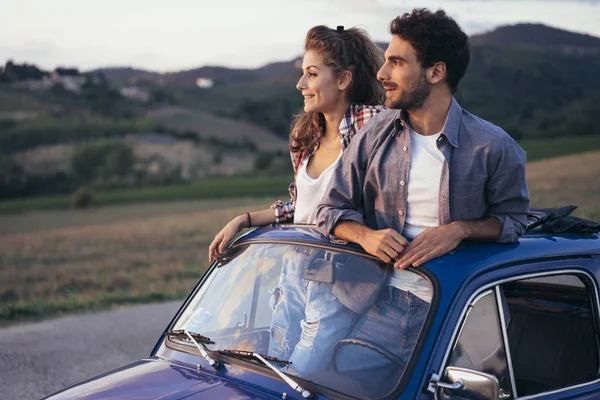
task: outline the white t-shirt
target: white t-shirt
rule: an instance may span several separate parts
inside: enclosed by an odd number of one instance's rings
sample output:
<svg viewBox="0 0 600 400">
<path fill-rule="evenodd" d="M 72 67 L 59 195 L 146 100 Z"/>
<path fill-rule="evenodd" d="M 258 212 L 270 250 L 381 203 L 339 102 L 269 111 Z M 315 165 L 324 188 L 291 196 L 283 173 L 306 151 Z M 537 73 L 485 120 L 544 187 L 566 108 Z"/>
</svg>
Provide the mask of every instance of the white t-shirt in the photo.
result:
<svg viewBox="0 0 600 400">
<path fill-rule="evenodd" d="M 425 228 L 439 226 L 439 189 L 444 157 L 437 147 L 436 143 L 441 133 L 428 136 L 421 135 L 410 128 L 410 136 L 411 142 L 410 146 L 411 158 L 408 181 L 407 212 L 404 228 L 402 234 L 408 238 L 413 238 L 422 232 Z M 426 301 L 431 303 L 432 293 L 432 288 L 427 280 L 414 273 L 408 271 L 395 269 L 387 284 L 409 292 Z"/>
<path fill-rule="evenodd" d="M 302 164 L 297 173 L 296 180 L 296 200 L 294 218 L 294 223 L 299 223 L 314 224 L 316 221 L 316 216 L 317 208 L 329 184 L 335 168 L 341 159 L 342 151 L 339 156 L 328 168 L 324 170 L 318 178 L 314 179 L 307 174 L 307 167 L 310 157 Z"/>
<path fill-rule="evenodd" d="M 408 179 L 407 211 L 403 234 L 407 237 L 413 238 L 422 232 L 425 228 L 439 226 L 439 190 L 442 170 L 444 162 L 444 157 L 437 147 L 436 143 L 441 133 L 428 136 L 420 135 L 410 128 L 410 143 L 411 161 Z"/>
</svg>

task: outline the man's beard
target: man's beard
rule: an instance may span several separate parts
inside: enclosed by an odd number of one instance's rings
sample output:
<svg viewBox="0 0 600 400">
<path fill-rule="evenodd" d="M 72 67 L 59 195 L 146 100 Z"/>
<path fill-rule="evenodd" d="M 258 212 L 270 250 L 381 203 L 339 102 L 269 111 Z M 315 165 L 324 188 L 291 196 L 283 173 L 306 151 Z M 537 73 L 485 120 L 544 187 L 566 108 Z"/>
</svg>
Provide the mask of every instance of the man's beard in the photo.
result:
<svg viewBox="0 0 600 400">
<path fill-rule="evenodd" d="M 388 108 L 395 109 L 415 110 L 421 108 L 428 97 L 431 90 L 427 80 L 425 71 L 423 70 L 411 90 L 402 92 L 399 99 L 386 98 L 385 104 Z"/>
</svg>

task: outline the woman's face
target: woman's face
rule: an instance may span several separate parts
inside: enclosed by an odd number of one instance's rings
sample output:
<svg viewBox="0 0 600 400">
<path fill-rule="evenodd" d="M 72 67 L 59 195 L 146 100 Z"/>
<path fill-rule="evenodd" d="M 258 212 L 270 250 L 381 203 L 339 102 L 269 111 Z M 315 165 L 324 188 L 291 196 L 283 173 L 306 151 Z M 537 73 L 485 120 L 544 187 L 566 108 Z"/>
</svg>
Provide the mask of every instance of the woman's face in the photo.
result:
<svg viewBox="0 0 600 400">
<path fill-rule="evenodd" d="M 297 89 L 301 91 L 304 98 L 304 111 L 326 113 L 335 110 L 341 103 L 345 101 L 345 85 L 338 79 L 334 76 L 333 71 L 330 67 L 324 64 L 322 55 L 314 50 L 309 50 L 304 55 L 302 67 L 302 75 L 297 84 Z"/>
</svg>

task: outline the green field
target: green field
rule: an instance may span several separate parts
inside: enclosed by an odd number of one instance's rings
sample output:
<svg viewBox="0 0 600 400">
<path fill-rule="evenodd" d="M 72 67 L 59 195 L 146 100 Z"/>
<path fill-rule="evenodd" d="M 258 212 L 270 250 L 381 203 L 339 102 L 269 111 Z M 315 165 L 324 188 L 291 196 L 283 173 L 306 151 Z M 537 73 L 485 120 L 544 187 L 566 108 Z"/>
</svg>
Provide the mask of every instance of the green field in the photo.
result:
<svg viewBox="0 0 600 400">
<path fill-rule="evenodd" d="M 267 208 L 276 198 L 284 199 L 286 182 L 282 180 L 277 189 L 278 195 L 252 199 L 246 198 L 211 199 L 173 202 L 118 205 L 81 210 L 52 210 L 0 216 L 0 323 L 12 323 L 33 318 L 45 318 L 67 313 L 100 309 L 117 305 L 182 298 L 191 290 L 207 267 L 207 248 L 214 235 L 234 216 L 249 211 Z M 527 174 L 533 207 L 547 207 L 575 204 L 579 206 L 575 215 L 600 221 L 600 151 L 528 163 Z M 268 180 L 274 187 L 276 180 Z"/>
<path fill-rule="evenodd" d="M 280 196 L 284 198 L 288 196 L 287 189 L 292 177 L 283 176 L 275 177 L 253 177 L 215 178 L 195 183 L 156 187 L 128 189 L 99 192 L 93 192 L 94 206 L 100 206 L 149 202 L 165 202 L 189 200 L 241 197 Z M 38 210 L 67 209 L 71 207 L 71 195 L 66 195 L 13 199 L 6 201 L 0 202 L 0 214 L 7 214 Z"/>
<path fill-rule="evenodd" d="M 244 121 L 221 117 L 207 112 L 183 108 L 167 108 L 160 110 L 156 110 L 150 115 L 155 125 L 180 131 L 186 131 L 190 130 L 196 132 L 203 138 L 214 138 L 221 141 L 241 143 L 247 141 L 252 143 L 259 149 L 273 151 L 287 151 L 287 137 L 278 137 L 264 127 Z"/>
<path fill-rule="evenodd" d="M 99 206 L 148 202 L 164 202 L 216 198 L 227 198 L 243 196 L 255 197 L 260 196 L 285 196 L 291 177 L 275 177 L 254 176 L 250 177 L 235 177 L 213 178 L 200 182 L 162 187 L 136 188 L 132 189 L 94 192 L 94 206 Z M 518 142 L 527 152 L 528 161 L 533 161 L 586 152 L 600 150 L 600 137 L 594 136 L 575 136 L 577 137 L 540 140 L 526 140 Z M 6 201 L 0 201 L 0 214 L 6 214 L 37 210 L 67 209 L 71 207 L 71 199 L 70 195 L 37 197 L 13 199 Z"/>
<path fill-rule="evenodd" d="M 277 198 L 235 199 L 108 207 L 92 215 L 86 215 L 90 210 L 41 211 L 31 214 L 0 216 L 0 224 L 10 223 L 19 226 L 11 232 L 7 228 L 0 236 L 0 324 L 36 318 L 47 318 L 61 313 L 93 310 L 118 305 L 182 298 L 192 289 L 207 267 L 207 249 L 212 238 L 231 218 L 244 212 L 267 208 Z"/>
<path fill-rule="evenodd" d="M 533 161 L 557 157 L 572 154 L 587 152 L 596 150 L 600 150 L 600 136 L 585 136 L 565 137 L 550 139 L 534 139 L 518 141 L 526 152 L 528 161 Z"/>
</svg>

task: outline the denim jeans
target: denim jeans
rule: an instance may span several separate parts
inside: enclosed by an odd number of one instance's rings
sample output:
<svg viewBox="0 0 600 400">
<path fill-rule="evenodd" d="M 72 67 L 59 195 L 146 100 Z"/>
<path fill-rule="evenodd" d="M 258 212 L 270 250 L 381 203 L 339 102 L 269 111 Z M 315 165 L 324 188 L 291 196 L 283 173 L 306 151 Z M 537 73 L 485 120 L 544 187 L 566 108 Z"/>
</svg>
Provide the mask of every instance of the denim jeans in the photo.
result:
<svg viewBox="0 0 600 400">
<path fill-rule="evenodd" d="M 381 292 L 377 301 L 359 320 L 348 336 L 349 339 L 360 339 L 356 344 L 342 345 L 336 355 L 336 365 L 339 372 L 365 385 L 372 386 L 382 395 L 393 388 L 385 385 L 396 383 L 401 375 L 416 343 L 430 304 L 411 293 L 392 286 L 386 286 Z M 389 354 L 388 358 L 375 350 L 359 344 L 360 340 L 374 345 L 385 353 Z"/>
<path fill-rule="evenodd" d="M 342 304 L 332 291 L 333 284 L 303 279 L 305 268 L 312 262 L 311 255 L 297 251 L 289 251 L 283 258 L 281 273 L 277 287 L 274 289 L 270 304 L 273 309 L 269 355 L 291 361 L 292 365 L 285 370 L 289 373 L 303 375 L 310 372 L 329 369 L 335 344 L 341 339 L 345 337 L 355 324 L 359 315 Z"/>
</svg>

